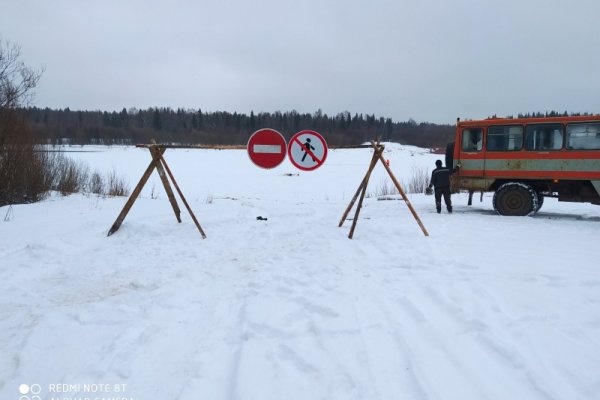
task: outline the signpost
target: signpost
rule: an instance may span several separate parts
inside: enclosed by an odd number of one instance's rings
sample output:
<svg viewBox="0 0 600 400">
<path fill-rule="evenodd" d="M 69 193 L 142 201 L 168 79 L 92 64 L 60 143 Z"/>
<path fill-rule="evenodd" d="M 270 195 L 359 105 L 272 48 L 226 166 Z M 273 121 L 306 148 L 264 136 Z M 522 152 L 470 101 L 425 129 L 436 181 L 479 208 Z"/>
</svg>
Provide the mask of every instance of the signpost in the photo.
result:
<svg viewBox="0 0 600 400">
<path fill-rule="evenodd" d="M 324 138 L 317 132 L 309 130 L 304 130 L 295 134 L 290 140 L 288 147 L 288 153 L 291 163 L 298 168 L 305 171 L 311 171 L 323 165 L 327 156 L 327 144 Z"/>
<path fill-rule="evenodd" d="M 248 154 L 252 162 L 259 167 L 267 169 L 273 168 L 279 165 L 286 158 L 286 148 L 287 146 L 285 138 L 276 130 L 265 128 L 266 129 L 261 129 L 252 134 L 248 141 L 247 148 Z"/>
</svg>

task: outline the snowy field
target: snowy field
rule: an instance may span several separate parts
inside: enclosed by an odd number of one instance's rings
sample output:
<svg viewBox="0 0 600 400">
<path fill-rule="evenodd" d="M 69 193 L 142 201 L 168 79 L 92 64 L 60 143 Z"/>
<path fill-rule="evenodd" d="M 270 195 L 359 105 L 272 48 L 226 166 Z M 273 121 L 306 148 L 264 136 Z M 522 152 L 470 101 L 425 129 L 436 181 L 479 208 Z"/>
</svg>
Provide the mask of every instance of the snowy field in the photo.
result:
<svg viewBox="0 0 600 400">
<path fill-rule="evenodd" d="M 310 399 L 576 400 L 600 398 L 600 268 L 598 247 L 600 235 L 600 206 L 547 200 L 535 217 L 500 217 L 492 211 L 490 194 L 468 208 L 466 194 L 454 195 L 455 213 L 436 215 L 432 196 L 409 195 L 430 236 L 425 238 L 403 201 L 379 201 L 375 192 L 387 183 L 382 165 L 376 166 L 353 241 L 347 238 L 351 221 L 338 228 L 338 221 L 367 170 L 372 150 L 330 150 L 325 166 L 313 172 L 300 172 L 287 161 L 273 171 L 253 166 L 244 150 L 166 150 L 166 159 L 206 233 L 203 241 L 180 201 L 183 222 L 178 225 L 155 172 L 117 234 L 105 236 L 127 199 L 77 195 L 65 197 L 56 194 L 42 203 L 0 208 L 0 400 L 24 400 L 125 398 L 138 400 L 203 399 L 305 400 Z M 151 159 L 146 149 L 86 147 L 68 156 L 86 161 L 90 167 L 126 177 L 132 190 Z M 431 168 L 438 157 L 420 149 L 388 145 L 385 155 L 394 173 L 405 183 L 414 168 Z"/>
</svg>

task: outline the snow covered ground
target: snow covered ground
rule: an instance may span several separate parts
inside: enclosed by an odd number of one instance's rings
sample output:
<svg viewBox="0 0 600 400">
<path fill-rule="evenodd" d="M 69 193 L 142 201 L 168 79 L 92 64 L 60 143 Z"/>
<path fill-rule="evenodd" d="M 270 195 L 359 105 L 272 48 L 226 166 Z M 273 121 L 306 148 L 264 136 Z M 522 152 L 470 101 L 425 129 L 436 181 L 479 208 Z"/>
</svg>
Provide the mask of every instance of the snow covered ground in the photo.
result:
<svg viewBox="0 0 600 400">
<path fill-rule="evenodd" d="M 371 150 L 330 150 L 325 166 L 313 172 L 299 172 L 287 161 L 275 170 L 262 170 L 252 164 L 243 150 L 168 150 L 164 155 L 208 237 L 203 241 L 181 203 L 183 223 L 178 224 L 155 173 L 117 234 L 105 236 L 126 200 L 82 195 L 54 196 L 42 203 L 0 208 L 0 400 L 100 398 L 166 399 L 473 399 L 598 399 L 600 391 L 600 272 L 597 247 L 600 234 L 600 206 L 559 202 L 549 198 L 535 217 L 500 217 L 492 211 L 490 194 L 468 208 L 466 195 L 454 195 L 455 214 L 435 214 L 432 196 L 409 195 L 431 236 L 425 237 L 402 201 L 379 201 L 375 195 L 366 198 L 353 241 L 347 238 L 351 222 L 338 229 L 338 222 L 368 167 Z M 132 189 L 150 161 L 147 150 L 131 148 L 85 148 L 86 152 L 69 154 L 97 169 L 126 176 Z M 406 182 L 413 168 L 431 168 L 438 157 L 419 149 L 388 145 L 385 155 L 398 177 Z M 383 167 L 377 165 L 368 190 L 373 194 L 386 183 Z"/>
</svg>

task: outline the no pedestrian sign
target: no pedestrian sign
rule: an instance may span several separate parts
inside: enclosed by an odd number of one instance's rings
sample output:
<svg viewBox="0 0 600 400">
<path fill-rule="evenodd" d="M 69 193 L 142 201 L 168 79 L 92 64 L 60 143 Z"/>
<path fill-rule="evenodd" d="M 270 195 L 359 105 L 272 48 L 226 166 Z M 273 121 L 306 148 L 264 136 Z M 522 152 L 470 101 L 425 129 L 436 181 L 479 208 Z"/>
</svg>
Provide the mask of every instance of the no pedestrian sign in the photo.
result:
<svg viewBox="0 0 600 400">
<path fill-rule="evenodd" d="M 247 146 L 247 151 L 252 162 L 257 166 L 268 169 L 278 166 L 286 158 L 286 150 L 287 144 L 285 138 L 276 130 L 265 128 L 257 131 L 250 137 Z"/>
<path fill-rule="evenodd" d="M 327 156 L 327 145 L 323 137 L 317 132 L 309 130 L 304 130 L 297 133 L 290 139 L 288 146 L 288 155 L 292 164 L 298 168 L 305 171 L 310 171 L 319 167 L 324 163 Z"/>
</svg>

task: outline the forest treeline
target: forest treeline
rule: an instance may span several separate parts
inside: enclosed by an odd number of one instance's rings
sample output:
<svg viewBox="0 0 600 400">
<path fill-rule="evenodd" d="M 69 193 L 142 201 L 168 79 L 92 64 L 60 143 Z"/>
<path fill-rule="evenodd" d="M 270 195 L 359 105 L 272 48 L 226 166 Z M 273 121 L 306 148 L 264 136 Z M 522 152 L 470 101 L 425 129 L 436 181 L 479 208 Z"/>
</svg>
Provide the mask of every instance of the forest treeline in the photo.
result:
<svg viewBox="0 0 600 400">
<path fill-rule="evenodd" d="M 288 139 L 295 133 L 301 130 L 310 129 L 323 134 L 329 145 L 335 146 L 360 144 L 376 139 L 428 148 L 444 147 L 454 138 L 454 125 L 423 122 L 419 123 L 411 119 L 404 122 L 395 122 L 391 118 L 377 117 L 373 114 L 352 114 L 347 111 L 331 116 L 318 110 L 314 113 L 300 113 L 296 111 L 280 112 L 241 113 L 220 111 L 208 112 L 180 108 L 176 110 L 167 107 L 142 109 L 123 109 L 119 112 L 95 111 L 73 111 L 68 108 L 55 110 L 48 108 L 27 107 L 20 110 L 32 132 L 43 141 L 52 144 L 100 144 L 104 145 L 148 143 L 153 139 L 160 143 L 221 145 L 245 145 L 252 133 L 261 128 L 270 128 L 278 130 Z M 550 111 L 546 112 L 521 113 L 516 117 L 548 117 L 585 114 Z"/>
<path fill-rule="evenodd" d="M 245 145 L 252 133 L 261 128 L 270 128 L 278 130 L 288 139 L 298 131 L 308 129 L 322 133 L 330 145 L 354 145 L 377 139 L 424 147 L 444 147 L 453 138 L 454 126 L 429 123 L 418 123 L 411 119 L 405 122 L 395 122 L 390 118 L 377 117 L 373 115 L 343 112 L 334 116 L 328 115 L 319 110 L 314 113 L 285 112 L 233 113 L 221 111 L 207 112 L 200 110 L 161 108 L 137 109 L 123 109 L 119 112 L 95 111 L 72 111 L 68 108 L 56 110 L 45 108 L 28 107 L 21 110 L 29 126 L 38 138 L 52 144 L 102 144 L 106 145 L 148 143 L 153 139 L 160 143 L 223 145 Z"/>
</svg>

